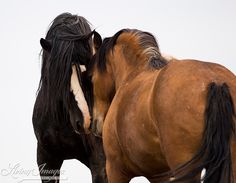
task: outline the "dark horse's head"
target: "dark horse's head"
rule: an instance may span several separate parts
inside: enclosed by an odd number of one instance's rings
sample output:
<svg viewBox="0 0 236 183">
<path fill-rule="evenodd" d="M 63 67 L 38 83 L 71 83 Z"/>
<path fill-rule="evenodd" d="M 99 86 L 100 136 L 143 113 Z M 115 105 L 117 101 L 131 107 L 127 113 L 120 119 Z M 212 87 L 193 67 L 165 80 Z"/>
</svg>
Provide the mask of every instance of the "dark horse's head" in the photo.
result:
<svg viewBox="0 0 236 183">
<path fill-rule="evenodd" d="M 45 39 L 41 38 L 40 43 L 42 47 L 42 65 L 40 85 L 39 87 L 46 100 L 44 102 L 44 113 L 51 113 L 54 119 L 66 117 L 66 110 L 70 115 L 70 120 L 74 129 L 79 132 L 85 128 L 83 128 L 84 120 L 83 111 L 79 110 L 78 105 L 79 101 L 76 102 L 73 94 L 71 90 L 72 65 L 75 68 L 80 86 L 84 97 L 87 101 L 88 107 L 91 111 L 92 97 L 92 86 L 86 76 L 86 72 L 82 72 L 81 67 L 82 65 L 87 67 L 93 55 L 93 52 L 96 51 L 98 45 L 101 41 L 100 35 L 94 31 L 92 31 L 88 22 L 84 17 L 79 16 L 68 13 L 63 13 L 55 18 L 48 31 Z M 64 114 L 58 114 L 58 108 L 62 103 L 64 107 Z"/>
</svg>

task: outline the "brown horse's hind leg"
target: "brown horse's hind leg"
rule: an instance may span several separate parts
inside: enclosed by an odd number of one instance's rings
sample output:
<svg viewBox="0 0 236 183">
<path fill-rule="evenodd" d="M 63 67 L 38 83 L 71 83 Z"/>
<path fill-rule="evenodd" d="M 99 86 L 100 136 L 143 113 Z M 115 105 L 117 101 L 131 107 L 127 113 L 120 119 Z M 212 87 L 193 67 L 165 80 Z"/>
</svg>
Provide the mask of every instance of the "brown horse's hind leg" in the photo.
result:
<svg viewBox="0 0 236 183">
<path fill-rule="evenodd" d="M 108 181 L 110 183 L 129 183 L 129 181 L 130 181 L 132 177 L 130 177 L 123 172 L 122 169 L 119 168 L 115 162 L 111 162 L 107 160 L 106 163 L 106 169 Z"/>
</svg>

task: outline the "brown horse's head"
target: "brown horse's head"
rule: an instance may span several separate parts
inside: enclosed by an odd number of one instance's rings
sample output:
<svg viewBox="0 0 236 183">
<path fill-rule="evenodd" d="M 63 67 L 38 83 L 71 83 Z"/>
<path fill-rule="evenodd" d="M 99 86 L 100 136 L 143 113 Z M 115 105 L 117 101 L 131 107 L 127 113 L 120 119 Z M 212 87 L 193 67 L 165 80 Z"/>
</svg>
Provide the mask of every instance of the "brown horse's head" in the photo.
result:
<svg viewBox="0 0 236 183">
<path fill-rule="evenodd" d="M 93 63 L 91 69 L 92 78 L 93 88 L 94 100 L 93 107 L 94 105 L 93 112 L 93 119 L 92 130 L 96 135 L 100 136 L 102 131 L 103 126 L 103 122 L 106 114 L 114 95 L 115 91 L 115 87 L 113 78 L 111 65 L 108 61 L 106 62 L 105 63 L 106 52 L 107 46 L 106 45 L 109 41 L 110 38 L 106 38 L 103 42 L 102 46 L 99 50 L 99 54 L 96 54 L 93 59 Z"/>
<path fill-rule="evenodd" d="M 161 67 L 166 64 L 166 60 L 160 54 L 158 45 L 153 35 L 147 32 L 143 32 L 138 30 L 123 29 L 116 33 L 113 37 L 105 38 L 100 48 L 94 58 L 94 62 L 92 72 L 92 78 L 94 98 L 93 113 L 93 120 L 92 129 L 95 134 L 100 135 L 102 134 L 103 124 L 105 117 L 114 96 L 117 89 L 124 83 L 126 79 L 131 77 L 136 73 L 149 68 L 157 68 Z"/>
</svg>

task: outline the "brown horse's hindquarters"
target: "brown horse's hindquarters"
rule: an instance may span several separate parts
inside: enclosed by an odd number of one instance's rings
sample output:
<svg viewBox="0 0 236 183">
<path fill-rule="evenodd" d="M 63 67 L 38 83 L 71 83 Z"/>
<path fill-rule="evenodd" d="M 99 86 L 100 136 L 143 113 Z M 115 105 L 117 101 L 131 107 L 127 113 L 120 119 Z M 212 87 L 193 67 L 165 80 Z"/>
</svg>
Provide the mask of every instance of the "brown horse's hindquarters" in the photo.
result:
<svg viewBox="0 0 236 183">
<path fill-rule="evenodd" d="M 189 172 L 185 178 L 192 177 L 199 175 L 203 167 L 207 168 L 206 178 L 207 182 L 211 183 L 215 182 L 222 183 L 230 182 L 232 172 L 230 150 L 230 145 L 234 130 L 234 110 L 233 99 L 235 102 L 235 84 L 232 83 L 235 81 L 235 76 L 224 69 L 221 69 L 221 73 L 208 74 L 207 65 L 202 64 L 205 66 L 198 69 L 195 73 L 187 71 L 191 66 L 186 65 L 182 71 L 188 73 L 189 78 L 174 71 L 168 72 L 174 77 L 166 77 L 167 79 L 157 81 L 159 85 L 155 88 L 156 96 L 156 102 L 154 106 L 155 115 L 157 120 L 158 127 L 161 138 L 161 146 L 165 155 L 169 165 L 174 170 L 182 164 L 184 168 L 176 169 L 182 171 L 182 175 Z M 223 82 L 210 83 L 215 80 Z M 223 79 L 211 79 L 218 77 Z M 178 70 L 177 66 L 172 68 Z M 228 84 L 223 84 L 224 80 Z M 199 62 L 195 65 L 201 65 Z M 233 162 L 233 167 L 236 165 Z M 227 76 L 222 77 L 223 74 Z M 196 63 L 190 63 L 194 65 Z M 198 75 L 200 73 L 203 75 Z"/>
<path fill-rule="evenodd" d="M 206 182 L 213 183 L 231 183 L 233 180 L 232 164 L 231 155 L 231 144 L 230 140 L 234 134 L 235 128 L 233 117 L 235 114 L 234 107 L 231 95 L 228 87 L 226 84 L 218 85 L 215 83 L 210 83 L 208 89 L 207 101 L 205 113 L 205 126 L 204 131 L 202 136 L 202 140 L 200 148 L 191 160 L 184 164 L 182 168 L 176 169 L 182 171 L 187 169 L 187 173 L 178 180 L 190 179 L 195 177 L 200 174 L 203 168 L 206 168 L 206 173 L 204 179 Z M 189 169 L 187 168 L 193 164 L 195 165 Z"/>
</svg>

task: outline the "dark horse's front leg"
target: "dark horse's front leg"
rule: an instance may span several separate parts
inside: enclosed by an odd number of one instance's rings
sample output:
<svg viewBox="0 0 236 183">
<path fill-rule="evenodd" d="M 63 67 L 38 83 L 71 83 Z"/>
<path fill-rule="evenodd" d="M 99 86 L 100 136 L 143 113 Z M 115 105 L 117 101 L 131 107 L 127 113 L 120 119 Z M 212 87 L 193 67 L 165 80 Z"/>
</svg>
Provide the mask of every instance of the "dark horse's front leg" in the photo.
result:
<svg viewBox="0 0 236 183">
<path fill-rule="evenodd" d="M 106 172 L 105 165 L 106 161 L 104 152 L 102 143 L 102 139 L 94 136 L 93 135 L 89 135 L 91 136 L 87 138 L 89 138 L 94 142 L 93 145 L 90 157 L 89 158 L 89 167 L 91 171 L 92 177 L 92 182 L 95 183 L 106 183 L 108 182 Z"/>
<path fill-rule="evenodd" d="M 108 182 L 107 179 L 105 167 L 98 166 L 94 165 L 92 165 L 90 169 L 91 169 L 92 178 L 92 182 L 95 183 L 106 183 Z"/>
<path fill-rule="evenodd" d="M 37 149 L 37 163 L 39 168 L 39 172 L 41 177 L 42 183 L 59 183 L 60 173 L 60 169 L 63 162 L 63 160 L 57 157 L 56 154 L 51 153 L 38 144 Z"/>
</svg>

